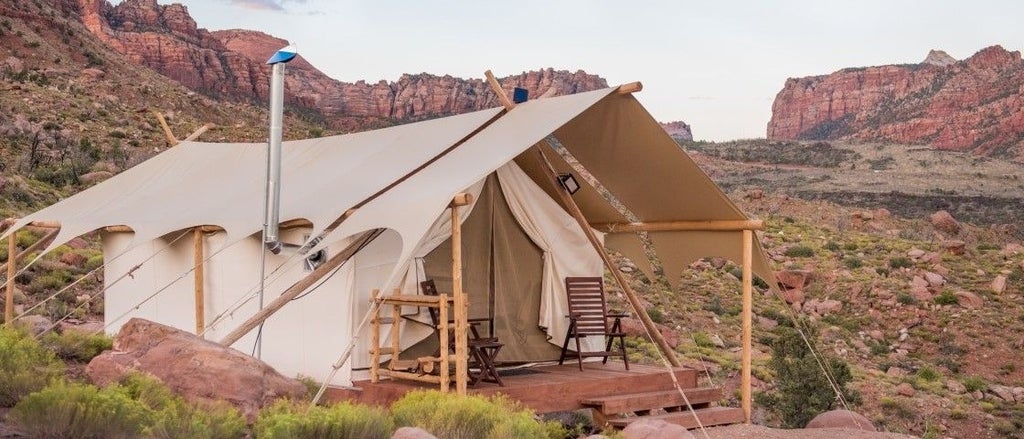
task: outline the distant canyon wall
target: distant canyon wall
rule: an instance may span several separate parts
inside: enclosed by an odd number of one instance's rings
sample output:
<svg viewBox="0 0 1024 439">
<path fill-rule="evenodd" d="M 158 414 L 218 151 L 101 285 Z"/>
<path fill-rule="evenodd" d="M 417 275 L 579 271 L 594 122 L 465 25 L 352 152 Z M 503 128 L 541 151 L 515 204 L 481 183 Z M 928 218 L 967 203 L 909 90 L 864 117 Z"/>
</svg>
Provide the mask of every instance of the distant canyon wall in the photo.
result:
<svg viewBox="0 0 1024 439">
<path fill-rule="evenodd" d="M 257 31 L 241 30 L 208 31 L 199 27 L 182 4 L 159 5 L 155 0 L 126 0 L 114 7 L 105 0 L 62 0 L 75 2 L 88 29 L 103 41 L 135 63 L 152 69 L 179 82 L 190 89 L 216 98 L 240 101 L 266 101 L 268 92 L 269 70 L 263 63 L 274 51 L 287 45 L 287 41 Z M 499 106 L 497 98 L 484 81 L 426 74 L 404 74 L 396 81 L 344 83 L 330 78 L 301 57 L 289 64 L 286 79 L 287 98 L 291 106 L 312 110 L 312 117 L 321 117 L 331 129 L 360 130 L 402 122 L 456 114 Z M 606 79 L 581 71 L 572 72 L 547 68 L 498 79 L 505 88 L 519 87 L 527 89 L 531 96 L 538 96 L 553 88 L 559 96 L 608 87 Z"/>
<path fill-rule="evenodd" d="M 879 140 L 910 144 L 925 144 L 941 149 L 1018 158 L 1024 157 L 1024 63 L 1019 52 L 991 46 L 960 62 L 941 51 L 932 51 L 922 63 L 846 69 L 827 75 L 788 79 L 773 103 L 772 116 L 767 128 L 767 138 L 783 140 L 816 140 L 849 139 Z"/>
</svg>

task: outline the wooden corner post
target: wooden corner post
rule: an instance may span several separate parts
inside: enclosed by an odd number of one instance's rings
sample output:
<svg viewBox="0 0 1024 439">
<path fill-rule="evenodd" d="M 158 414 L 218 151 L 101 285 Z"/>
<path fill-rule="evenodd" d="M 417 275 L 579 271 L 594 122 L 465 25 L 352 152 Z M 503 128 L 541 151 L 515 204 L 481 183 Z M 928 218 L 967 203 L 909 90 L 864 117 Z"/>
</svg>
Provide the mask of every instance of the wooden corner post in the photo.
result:
<svg viewBox="0 0 1024 439">
<path fill-rule="evenodd" d="M 204 272 L 204 241 L 203 232 L 201 227 L 196 227 L 193 229 L 194 259 L 194 290 L 195 320 L 196 334 L 202 337 L 205 327 L 205 298 L 204 285 L 205 281 Z"/>
<path fill-rule="evenodd" d="M 452 281 L 455 343 L 456 381 L 456 394 L 463 396 L 467 394 L 468 368 L 468 302 L 462 289 L 462 263 L 461 224 L 459 216 L 459 207 L 467 205 L 472 202 L 472 195 L 467 193 L 460 193 L 455 196 L 450 205 L 452 234 L 451 238 L 452 254 Z M 441 333 L 442 340 L 447 338 L 447 333 Z M 442 358 L 449 353 L 443 350 L 441 354 Z M 443 310 L 446 306 L 443 302 L 441 306 Z"/>
<path fill-rule="evenodd" d="M 6 327 L 11 327 L 13 323 L 14 313 L 14 280 L 16 273 L 17 247 L 17 231 L 12 231 L 8 238 L 7 271 L 7 277 L 6 286 L 4 319 Z"/>
<path fill-rule="evenodd" d="M 750 423 L 752 412 L 751 387 L 751 353 L 752 331 L 752 252 L 754 235 L 752 230 L 743 230 L 742 256 L 743 260 L 742 273 L 742 347 L 741 370 L 741 405 L 744 415 L 745 423 Z"/>
</svg>

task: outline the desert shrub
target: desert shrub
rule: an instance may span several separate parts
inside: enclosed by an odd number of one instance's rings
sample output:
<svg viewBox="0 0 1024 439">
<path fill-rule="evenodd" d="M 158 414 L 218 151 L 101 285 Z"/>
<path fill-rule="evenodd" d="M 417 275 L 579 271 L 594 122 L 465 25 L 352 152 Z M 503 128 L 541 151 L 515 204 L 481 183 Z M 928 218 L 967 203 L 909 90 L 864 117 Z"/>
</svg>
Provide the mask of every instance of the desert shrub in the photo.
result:
<svg viewBox="0 0 1024 439">
<path fill-rule="evenodd" d="M 307 403 L 282 400 L 261 412 L 254 428 L 255 436 L 260 439 L 272 438 L 357 439 L 386 439 L 390 437 L 394 426 L 391 420 L 383 410 L 366 406 L 344 403 L 328 406 L 311 406 Z"/>
<path fill-rule="evenodd" d="M 982 391 L 987 389 L 988 386 L 986 382 L 983 378 L 976 376 L 966 377 L 962 382 L 968 392 Z"/>
<path fill-rule="evenodd" d="M 103 265 L 104 261 L 102 255 L 95 255 L 97 256 L 92 256 L 88 258 L 84 266 L 84 271 L 91 271 Z"/>
<path fill-rule="evenodd" d="M 772 345 L 772 359 L 767 363 L 774 373 L 776 386 L 773 391 L 757 394 L 758 403 L 772 411 L 777 415 L 785 427 L 803 427 L 817 414 L 833 409 L 837 403 L 837 398 L 825 375 L 800 335 L 794 328 L 779 326 L 774 331 L 777 336 Z M 824 357 L 820 350 L 817 354 L 828 366 L 835 384 L 849 403 L 856 403 L 860 398 L 855 392 L 846 388 L 846 384 L 853 378 L 847 363 L 837 359 Z M 807 336 L 812 340 L 816 339 L 813 331 L 807 330 Z"/>
<path fill-rule="evenodd" d="M 104 351 L 112 348 L 112 339 L 102 334 L 91 334 L 79 331 L 66 331 L 61 334 L 50 332 L 43 336 L 40 343 L 53 352 L 60 358 L 66 361 L 72 361 L 86 363 Z"/>
<path fill-rule="evenodd" d="M 646 311 L 651 320 L 656 323 L 665 323 L 665 316 L 663 312 L 659 309 L 655 307 L 651 307 L 646 309 Z"/>
<path fill-rule="evenodd" d="M 860 258 L 854 257 L 848 257 L 843 260 L 843 265 L 850 269 L 855 269 L 863 267 L 863 262 Z"/>
<path fill-rule="evenodd" d="M 895 257 L 890 259 L 888 264 L 890 268 L 894 269 L 907 268 L 913 267 L 913 262 L 909 258 L 905 257 Z"/>
<path fill-rule="evenodd" d="M 929 367 L 924 367 L 917 371 L 917 377 L 922 380 L 929 382 L 934 382 L 938 380 L 942 377 L 936 370 Z"/>
<path fill-rule="evenodd" d="M 397 426 L 413 426 L 422 428 L 443 439 L 462 439 L 497 438 L 506 439 L 525 438 L 564 438 L 567 432 L 556 422 L 542 423 L 534 420 L 532 412 L 523 408 L 500 395 L 490 398 L 478 396 L 460 396 L 445 394 L 435 391 L 415 391 L 409 393 L 393 404 L 391 410 Z"/>
<path fill-rule="evenodd" d="M 908 293 L 900 293 L 897 297 L 897 302 L 906 305 L 914 305 L 918 302 L 915 297 Z"/>
<path fill-rule="evenodd" d="M 198 406 L 189 403 L 182 398 L 173 394 L 167 387 L 156 378 L 142 374 L 131 374 L 121 381 L 114 389 L 143 404 L 152 413 L 145 428 L 146 436 L 161 439 L 187 438 L 206 439 L 227 439 L 243 437 L 246 429 L 246 422 L 243 416 L 233 407 L 223 402 Z"/>
<path fill-rule="evenodd" d="M 834 241 L 828 241 L 824 246 L 824 248 L 828 250 L 833 252 L 837 251 L 841 248 L 839 244 L 840 243 L 838 243 Z"/>
<path fill-rule="evenodd" d="M 933 299 L 934 303 L 941 305 L 950 305 L 957 304 L 958 300 L 955 294 L 951 291 L 945 290 Z"/>
<path fill-rule="evenodd" d="M 44 388 L 53 380 L 63 375 L 65 366 L 24 331 L 18 329 L 0 328 L 0 376 L 0 407 L 12 407 L 24 396 Z"/>
<path fill-rule="evenodd" d="M 788 257 L 813 257 L 815 253 L 813 249 L 809 247 L 805 246 L 795 246 L 789 248 L 785 250 L 784 254 Z"/>
<path fill-rule="evenodd" d="M 68 384 L 58 381 L 42 390 L 27 396 L 10 411 L 8 418 L 30 437 L 39 438 L 77 438 L 82 439 L 135 438 L 141 435 L 151 413 L 142 403 L 117 390 L 116 386 L 104 389 L 82 384 Z"/>
</svg>

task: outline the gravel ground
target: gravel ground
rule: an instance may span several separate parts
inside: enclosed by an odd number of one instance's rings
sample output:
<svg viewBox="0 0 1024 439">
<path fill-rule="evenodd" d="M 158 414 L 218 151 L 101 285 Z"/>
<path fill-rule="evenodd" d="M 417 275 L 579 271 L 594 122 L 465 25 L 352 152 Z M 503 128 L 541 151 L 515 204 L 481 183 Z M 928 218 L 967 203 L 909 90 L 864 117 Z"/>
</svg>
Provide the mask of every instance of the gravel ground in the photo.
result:
<svg viewBox="0 0 1024 439">
<path fill-rule="evenodd" d="M 707 432 L 710 439 L 846 439 L 918 439 L 917 437 L 894 433 L 870 432 L 847 429 L 797 429 L 791 430 L 775 429 L 754 425 L 732 425 L 732 426 L 708 428 Z M 693 435 L 700 439 L 705 439 L 699 430 L 692 430 Z"/>
</svg>

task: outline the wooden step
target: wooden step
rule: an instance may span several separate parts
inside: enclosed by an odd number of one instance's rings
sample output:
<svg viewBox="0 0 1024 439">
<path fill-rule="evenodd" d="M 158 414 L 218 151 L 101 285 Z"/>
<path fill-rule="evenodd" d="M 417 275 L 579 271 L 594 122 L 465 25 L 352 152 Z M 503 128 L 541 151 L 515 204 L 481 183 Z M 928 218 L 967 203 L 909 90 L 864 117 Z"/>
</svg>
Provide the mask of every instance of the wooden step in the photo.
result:
<svg viewBox="0 0 1024 439">
<path fill-rule="evenodd" d="M 667 409 L 680 408 L 686 411 L 686 399 L 676 390 L 661 391 L 614 395 L 581 399 L 581 404 L 594 407 L 607 416 L 625 413 L 662 408 Z M 683 389 L 693 408 L 701 408 L 712 402 L 717 401 L 722 398 L 722 390 L 717 387 Z"/>
<path fill-rule="evenodd" d="M 745 421 L 742 409 L 729 407 L 709 407 L 694 410 L 701 422 L 705 427 L 718 425 L 723 425 L 741 423 Z M 698 428 L 697 420 L 691 412 L 687 411 L 682 411 L 657 415 L 639 416 L 634 416 L 609 420 L 608 423 L 617 428 L 623 428 L 631 423 L 644 419 L 653 419 L 662 420 L 670 423 L 677 424 L 689 429 Z"/>
</svg>

